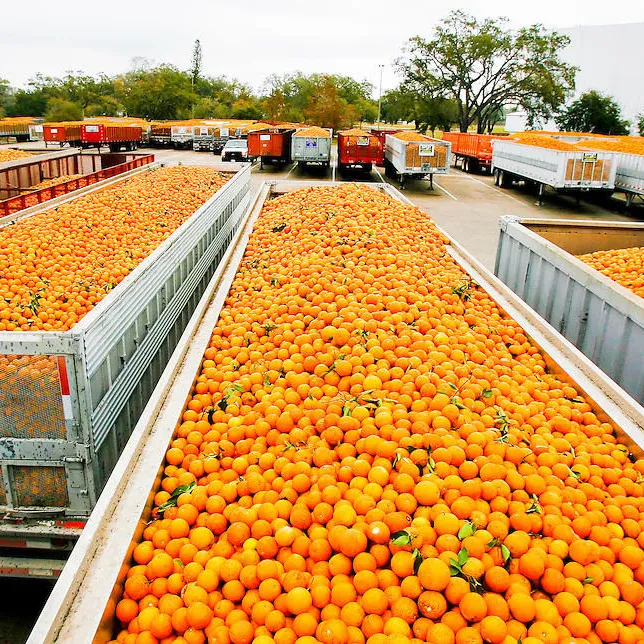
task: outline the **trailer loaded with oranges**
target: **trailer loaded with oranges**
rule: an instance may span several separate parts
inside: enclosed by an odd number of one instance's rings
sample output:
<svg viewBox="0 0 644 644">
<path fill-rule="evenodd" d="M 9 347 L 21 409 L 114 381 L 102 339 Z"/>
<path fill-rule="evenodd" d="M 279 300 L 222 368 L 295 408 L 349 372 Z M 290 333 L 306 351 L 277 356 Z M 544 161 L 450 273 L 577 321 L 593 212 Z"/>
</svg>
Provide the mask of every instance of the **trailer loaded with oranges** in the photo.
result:
<svg viewBox="0 0 644 644">
<path fill-rule="evenodd" d="M 108 180 L 57 200 L 54 206 L 45 205 L 0 219 L 0 569 L 0 575 L 53 577 L 59 574 L 66 558 L 96 502 L 178 340 L 248 206 L 250 169 L 247 164 L 235 172 L 209 167 L 168 167 L 148 166 Z"/>
<path fill-rule="evenodd" d="M 34 630 L 29 642 L 231 642 L 235 644 L 394 643 L 638 642 L 644 637 L 640 612 L 644 594 L 644 552 L 642 545 L 644 412 L 640 406 L 390 185 L 265 183 L 205 291 Z"/>
</svg>

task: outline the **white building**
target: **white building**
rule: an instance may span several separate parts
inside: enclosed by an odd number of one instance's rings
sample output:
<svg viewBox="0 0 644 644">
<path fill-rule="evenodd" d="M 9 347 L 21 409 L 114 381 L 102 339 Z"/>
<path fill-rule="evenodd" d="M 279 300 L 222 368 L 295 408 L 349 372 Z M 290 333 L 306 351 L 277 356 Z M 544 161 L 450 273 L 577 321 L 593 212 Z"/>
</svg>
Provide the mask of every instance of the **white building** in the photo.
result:
<svg viewBox="0 0 644 644">
<path fill-rule="evenodd" d="M 613 97 L 622 108 L 622 115 L 632 123 L 636 121 L 636 116 L 644 111 L 644 75 L 642 71 L 642 61 L 644 57 L 644 23 L 631 23 L 597 26 L 581 26 L 566 28 L 556 28 L 557 31 L 570 37 L 571 42 L 562 55 L 565 61 L 580 68 L 577 73 L 575 98 L 586 91 L 595 90 Z"/>
</svg>

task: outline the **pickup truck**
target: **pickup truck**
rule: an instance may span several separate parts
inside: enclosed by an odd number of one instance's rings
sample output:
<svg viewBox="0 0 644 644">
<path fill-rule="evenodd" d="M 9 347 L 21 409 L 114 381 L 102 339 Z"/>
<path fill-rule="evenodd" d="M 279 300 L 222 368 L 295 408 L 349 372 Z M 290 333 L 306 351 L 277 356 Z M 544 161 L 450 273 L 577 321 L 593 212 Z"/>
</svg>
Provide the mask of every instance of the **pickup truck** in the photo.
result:
<svg viewBox="0 0 644 644">
<path fill-rule="evenodd" d="M 247 140 L 243 139 L 232 139 L 227 141 L 222 150 L 221 155 L 221 161 L 246 161 L 248 158 L 248 147 Z"/>
</svg>

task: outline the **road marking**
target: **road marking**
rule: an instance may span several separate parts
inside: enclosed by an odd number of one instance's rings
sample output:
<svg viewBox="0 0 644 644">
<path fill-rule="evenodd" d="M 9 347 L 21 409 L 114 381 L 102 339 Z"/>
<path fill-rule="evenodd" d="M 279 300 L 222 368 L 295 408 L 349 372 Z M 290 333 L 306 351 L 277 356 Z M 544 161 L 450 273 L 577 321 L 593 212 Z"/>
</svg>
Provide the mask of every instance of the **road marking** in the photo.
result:
<svg viewBox="0 0 644 644">
<path fill-rule="evenodd" d="M 433 182 L 434 185 L 444 192 L 455 201 L 459 200 L 447 190 L 443 187 L 435 180 Z"/>
<path fill-rule="evenodd" d="M 289 171 L 286 175 L 285 177 L 286 179 L 297 166 L 297 162 L 296 164 L 295 162 Z"/>
<path fill-rule="evenodd" d="M 528 207 L 528 205 L 504 191 L 491 186 L 486 183 L 467 174 L 462 174 L 463 177 L 476 182 L 492 190 L 497 193 L 510 199 L 523 206 Z"/>
<path fill-rule="evenodd" d="M 386 183 L 375 165 L 373 167 L 374 172 L 375 171 L 379 178 L 382 183 Z"/>
</svg>

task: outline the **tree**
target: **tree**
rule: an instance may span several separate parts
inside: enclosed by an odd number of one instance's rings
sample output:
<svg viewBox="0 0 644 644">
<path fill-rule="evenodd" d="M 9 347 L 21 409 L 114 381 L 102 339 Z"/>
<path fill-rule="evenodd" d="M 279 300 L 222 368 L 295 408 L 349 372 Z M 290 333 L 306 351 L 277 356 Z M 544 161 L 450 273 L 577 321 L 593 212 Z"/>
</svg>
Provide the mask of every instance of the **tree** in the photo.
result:
<svg viewBox="0 0 644 644">
<path fill-rule="evenodd" d="M 638 132 L 640 136 L 644 136 L 644 111 L 637 116 L 638 120 Z"/>
<path fill-rule="evenodd" d="M 539 117 L 548 118 L 561 106 L 574 86 L 576 68 L 560 60 L 560 52 L 569 42 L 569 38 L 555 32 L 549 32 L 541 25 L 533 25 L 514 32 L 506 28 L 506 19 L 502 18 L 479 20 L 460 11 L 452 11 L 436 29 L 432 40 L 425 40 L 419 36 L 410 39 L 398 66 L 407 86 L 426 97 L 452 99 L 456 102 L 458 121 L 461 131 L 467 131 L 470 125 L 476 124 L 479 133 L 490 129 L 491 119 L 507 104 L 521 105 L 533 119 Z"/>
<path fill-rule="evenodd" d="M 176 119 L 188 117 L 195 99 L 190 74 L 178 70 L 175 66 L 163 64 L 148 70 L 143 69 L 133 70 L 118 78 L 115 82 L 117 96 L 124 106 L 129 115 L 142 117 L 150 119 Z"/>
<path fill-rule="evenodd" d="M 337 130 L 350 126 L 356 121 L 356 111 L 354 106 L 349 104 L 340 94 L 336 85 L 331 77 L 326 76 L 314 94 L 310 96 L 306 106 L 303 111 L 306 121 L 324 127 L 328 127 Z"/>
<path fill-rule="evenodd" d="M 622 119 L 620 107 L 612 97 L 604 95 L 594 90 L 592 90 L 583 94 L 576 100 L 556 118 L 557 125 L 564 130 L 583 132 L 592 132 L 603 134 L 626 135 L 629 131 L 629 122 Z"/>
<path fill-rule="evenodd" d="M 321 122 L 316 120 L 318 114 L 325 113 L 324 118 L 343 122 L 351 118 L 351 123 L 357 120 L 373 120 L 377 115 L 377 103 L 370 97 L 374 87 L 366 81 L 358 81 L 348 76 L 316 74 L 305 75 L 300 72 L 292 74 L 279 75 L 273 74 L 266 79 L 263 89 L 264 97 L 262 105 L 266 117 L 272 120 Z M 326 108 L 321 106 L 326 102 Z"/>
<path fill-rule="evenodd" d="M 196 38 L 194 45 L 192 55 L 192 61 L 190 73 L 194 87 L 201 75 L 202 63 L 202 50 L 200 40 Z"/>
<path fill-rule="evenodd" d="M 83 111 L 81 106 L 76 103 L 60 98 L 53 97 L 48 100 L 45 116 L 46 121 L 51 122 L 74 121 L 78 121 L 83 119 Z"/>
<path fill-rule="evenodd" d="M 416 128 L 423 133 L 430 129 L 433 135 L 436 128 L 448 131 L 458 119 L 458 112 L 456 102 L 452 99 L 428 96 L 424 96 L 412 90 L 404 84 L 396 89 L 388 91 L 383 95 L 382 104 L 382 113 L 385 121 L 394 123 L 399 121 L 414 122 Z"/>
</svg>

